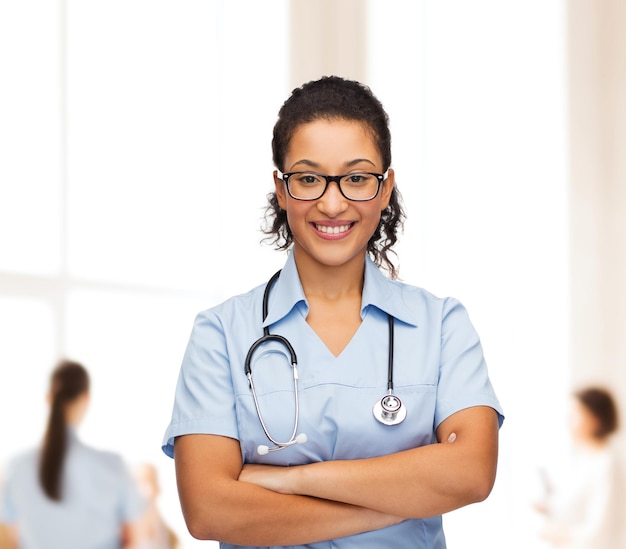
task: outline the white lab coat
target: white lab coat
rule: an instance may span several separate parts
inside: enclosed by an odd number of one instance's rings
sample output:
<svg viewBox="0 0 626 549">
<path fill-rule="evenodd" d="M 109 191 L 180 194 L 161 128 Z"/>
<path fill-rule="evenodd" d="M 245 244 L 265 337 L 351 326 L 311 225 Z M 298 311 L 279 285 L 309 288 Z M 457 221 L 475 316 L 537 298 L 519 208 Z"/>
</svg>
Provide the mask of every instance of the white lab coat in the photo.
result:
<svg viewBox="0 0 626 549">
<path fill-rule="evenodd" d="M 552 542 L 553 547 L 560 549 L 624 549 L 626 545 L 626 524 L 624 512 L 626 502 L 624 477 L 615 448 L 610 445 L 597 449 L 578 447 L 573 450 L 570 458 L 559 466 L 559 472 L 553 473 L 552 486 L 545 502 L 546 521 L 541 533 L 542 537 Z"/>
</svg>

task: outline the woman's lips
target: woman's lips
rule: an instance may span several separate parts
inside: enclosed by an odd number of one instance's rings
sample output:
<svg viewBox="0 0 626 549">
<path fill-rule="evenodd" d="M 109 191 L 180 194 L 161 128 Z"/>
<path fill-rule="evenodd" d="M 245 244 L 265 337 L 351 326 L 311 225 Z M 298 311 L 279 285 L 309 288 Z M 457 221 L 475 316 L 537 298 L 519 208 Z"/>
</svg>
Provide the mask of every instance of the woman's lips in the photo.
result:
<svg viewBox="0 0 626 549">
<path fill-rule="evenodd" d="M 323 224 L 314 222 L 312 224 L 317 232 L 323 237 L 332 239 L 341 238 L 350 232 L 355 223 L 353 222 L 343 222 L 331 224 Z"/>
</svg>

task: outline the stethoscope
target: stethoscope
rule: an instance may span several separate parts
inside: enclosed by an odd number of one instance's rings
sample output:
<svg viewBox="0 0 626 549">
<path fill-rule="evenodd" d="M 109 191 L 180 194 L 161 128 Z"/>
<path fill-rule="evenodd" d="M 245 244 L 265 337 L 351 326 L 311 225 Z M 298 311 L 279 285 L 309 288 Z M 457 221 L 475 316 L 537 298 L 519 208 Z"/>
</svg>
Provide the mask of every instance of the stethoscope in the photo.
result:
<svg viewBox="0 0 626 549">
<path fill-rule="evenodd" d="M 256 451 L 261 455 L 284 449 L 296 444 L 304 444 L 307 440 L 307 436 L 303 433 L 298 434 L 299 406 L 297 357 L 292 345 L 285 337 L 277 334 L 270 334 L 268 325 L 263 329 L 264 335 L 254 342 L 248 351 L 245 361 L 245 369 L 257 414 L 262 428 L 266 437 L 275 446 L 259 445 Z M 263 419 L 252 377 L 251 364 L 254 352 L 263 344 L 270 341 L 276 341 L 285 347 L 289 352 L 292 369 L 294 392 L 294 423 L 292 432 L 288 441 L 282 442 L 275 440 L 271 435 Z M 400 424 L 406 417 L 407 413 L 406 408 L 399 397 L 393 394 L 393 367 L 394 345 L 394 321 L 392 316 L 388 315 L 389 348 L 388 357 L 388 372 L 387 393 L 380 399 L 376 401 L 373 407 L 373 415 L 380 423 L 390 426 Z M 265 287 L 262 306 L 263 322 L 266 318 L 268 313 L 268 304 L 270 291 L 282 271 L 278 271 L 274 274 Z"/>
</svg>

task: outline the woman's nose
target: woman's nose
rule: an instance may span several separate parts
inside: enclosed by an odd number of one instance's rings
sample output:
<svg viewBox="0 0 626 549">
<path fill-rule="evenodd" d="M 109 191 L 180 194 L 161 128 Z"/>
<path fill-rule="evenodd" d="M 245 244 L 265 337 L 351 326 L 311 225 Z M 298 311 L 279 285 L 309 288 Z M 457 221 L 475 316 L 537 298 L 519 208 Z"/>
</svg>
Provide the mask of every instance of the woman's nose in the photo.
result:
<svg viewBox="0 0 626 549">
<path fill-rule="evenodd" d="M 333 217 L 342 212 L 348 207 L 348 200 L 344 197 L 339 188 L 339 184 L 335 181 L 331 181 L 328 186 L 325 192 L 319 200 L 317 206 L 319 210 L 330 217 Z"/>
</svg>

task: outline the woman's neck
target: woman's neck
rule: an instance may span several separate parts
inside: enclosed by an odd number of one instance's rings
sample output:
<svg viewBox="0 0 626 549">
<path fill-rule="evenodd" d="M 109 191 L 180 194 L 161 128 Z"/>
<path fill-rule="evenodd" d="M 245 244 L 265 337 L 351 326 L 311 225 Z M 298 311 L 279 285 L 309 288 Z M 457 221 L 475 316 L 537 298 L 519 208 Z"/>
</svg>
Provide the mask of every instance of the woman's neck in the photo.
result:
<svg viewBox="0 0 626 549">
<path fill-rule="evenodd" d="M 365 263 L 365 255 L 356 256 L 347 263 L 337 266 L 324 265 L 312 260 L 308 255 L 298 253 L 297 249 L 293 249 L 294 258 L 302 286 L 307 299 L 314 297 L 332 301 L 339 300 L 348 297 L 361 296 L 363 288 Z"/>
<path fill-rule="evenodd" d="M 575 439 L 575 444 L 584 449 L 592 452 L 599 451 L 603 450 L 607 448 L 609 444 L 609 440 L 605 438 L 600 439 L 592 436 L 586 436 Z"/>
<path fill-rule="evenodd" d="M 71 402 L 66 405 L 65 412 L 65 421 L 68 426 L 76 430 L 84 418 L 89 402 L 89 397 L 88 393 L 84 393 Z"/>
</svg>

